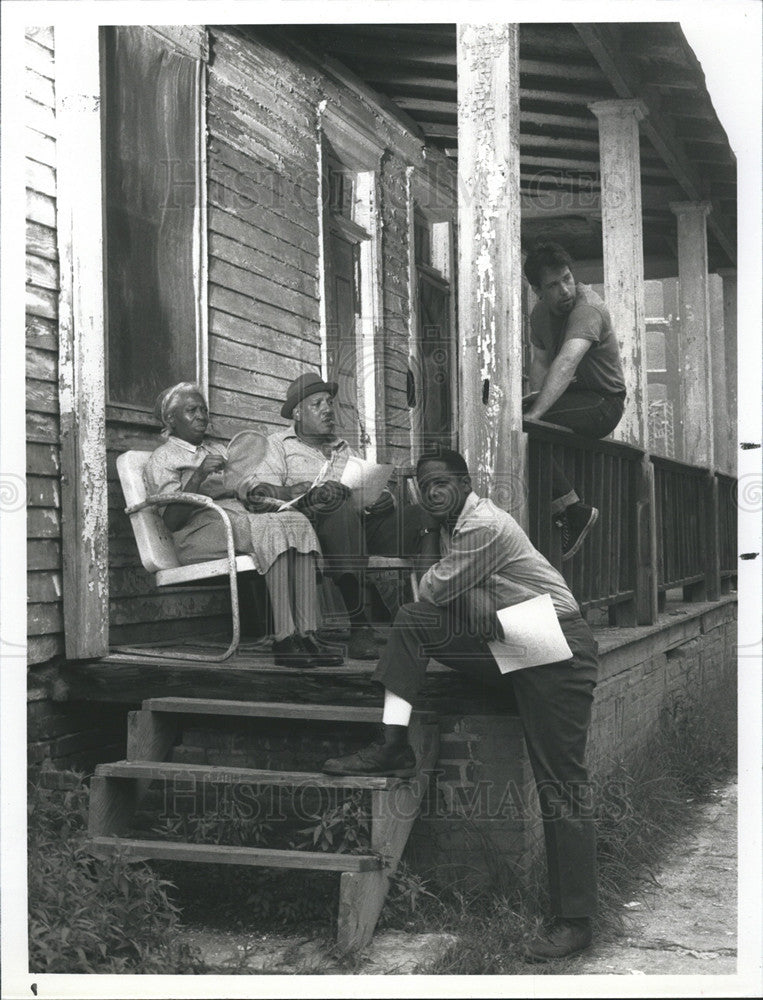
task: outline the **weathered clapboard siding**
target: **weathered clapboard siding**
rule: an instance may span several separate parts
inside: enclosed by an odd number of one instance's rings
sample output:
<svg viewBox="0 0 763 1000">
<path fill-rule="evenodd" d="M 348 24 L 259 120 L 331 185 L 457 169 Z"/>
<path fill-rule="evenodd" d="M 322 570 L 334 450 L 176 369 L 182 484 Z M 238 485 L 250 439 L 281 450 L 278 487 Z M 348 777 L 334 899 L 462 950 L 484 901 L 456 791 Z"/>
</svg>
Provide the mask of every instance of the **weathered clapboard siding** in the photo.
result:
<svg viewBox="0 0 763 1000">
<path fill-rule="evenodd" d="M 255 422 L 275 427 L 283 424 L 278 412 L 289 382 L 305 369 L 320 363 L 319 256 L 317 137 L 316 104 L 296 69 L 263 46 L 246 40 L 232 30 L 211 30 L 212 58 L 208 77 L 209 275 L 210 334 L 209 345 L 210 409 L 217 434 L 238 431 Z"/>
<path fill-rule="evenodd" d="M 253 248 L 268 256 L 274 269 L 273 280 L 282 285 L 292 277 L 297 278 L 304 276 L 318 282 L 318 261 L 314 251 L 309 253 L 299 246 L 294 246 L 280 239 L 270 231 L 257 226 L 251 220 L 236 214 L 236 202 L 226 190 L 217 185 L 210 185 L 208 191 L 208 216 L 210 233 L 217 233 L 228 237 L 244 248 Z"/>
<path fill-rule="evenodd" d="M 385 148 L 379 179 L 384 354 L 385 418 L 378 430 L 379 457 L 405 463 L 409 460 L 409 415 L 405 390 L 409 321 L 407 202 L 407 168 L 430 169 L 421 154 L 420 142 L 380 109 L 370 92 L 345 84 L 337 74 L 282 44 L 266 29 L 245 36 L 235 29 L 209 28 L 211 58 L 206 72 L 207 184 L 208 374 L 212 437 L 224 440 L 255 423 L 271 428 L 284 425 L 278 411 L 288 383 L 307 368 L 318 368 L 321 364 L 319 114 L 323 100 L 342 108 Z M 30 29 L 26 42 L 27 262 L 27 410 L 29 517 L 28 562 L 30 657 L 34 662 L 62 651 L 60 435 L 58 395 L 58 308 L 59 278 L 56 224 L 56 136 L 53 29 Z M 155 426 L 117 422 L 111 413 L 107 429 L 111 643 L 157 638 L 225 625 L 227 602 L 224 586 L 157 591 L 150 576 L 141 567 L 115 469 L 116 456 L 129 448 L 151 449 L 158 444 Z M 205 56 L 206 31 L 194 26 L 164 27 L 152 30 L 181 51 Z"/>
<path fill-rule="evenodd" d="M 407 181 L 405 164 L 399 157 L 388 155 L 383 158 L 381 176 L 381 207 L 383 222 L 382 257 L 383 279 L 383 312 L 385 347 L 385 390 L 387 453 L 391 460 L 400 463 L 410 461 L 410 412 L 407 405 L 406 374 L 408 352 L 410 291 L 409 284 Z M 405 366 L 400 364 L 400 356 L 405 359 Z"/>
<path fill-rule="evenodd" d="M 27 202 L 26 259 L 26 420 L 28 495 L 27 540 L 28 658 L 33 664 L 63 651 L 63 626 L 61 592 L 60 435 L 58 408 L 58 302 L 59 276 L 56 234 L 56 175 L 54 45 L 52 28 L 36 28 L 26 30 L 25 116 L 26 194 Z"/>
</svg>

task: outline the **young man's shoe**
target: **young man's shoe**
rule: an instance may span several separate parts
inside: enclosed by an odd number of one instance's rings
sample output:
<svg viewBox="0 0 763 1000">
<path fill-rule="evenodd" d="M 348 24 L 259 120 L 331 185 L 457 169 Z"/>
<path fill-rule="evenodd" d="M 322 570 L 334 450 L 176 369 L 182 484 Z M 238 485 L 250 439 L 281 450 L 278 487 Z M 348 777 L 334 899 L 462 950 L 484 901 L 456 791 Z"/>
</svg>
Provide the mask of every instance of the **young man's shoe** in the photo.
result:
<svg viewBox="0 0 763 1000">
<path fill-rule="evenodd" d="M 318 666 L 341 666 L 344 662 L 344 658 L 339 647 L 322 642 L 314 632 L 309 632 L 301 637 L 302 643 Z"/>
<path fill-rule="evenodd" d="M 411 777 L 416 774 L 416 759 L 413 749 L 407 742 L 389 743 L 380 742 L 373 744 L 345 757 L 330 759 L 323 764 L 323 772 L 336 775 L 347 775 Z"/>
<path fill-rule="evenodd" d="M 347 648 L 347 656 L 350 659 L 367 660 L 377 660 L 379 656 L 379 651 L 374 638 L 373 630 L 368 626 L 363 626 L 356 628 L 352 628 Z"/>
<path fill-rule="evenodd" d="M 574 556 L 580 548 L 588 533 L 598 520 L 599 512 L 597 508 L 577 502 L 568 507 L 554 518 L 555 524 L 561 529 L 562 541 L 562 561 L 566 561 Z"/>
<path fill-rule="evenodd" d="M 545 962 L 570 956 L 579 952 L 590 946 L 592 939 L 591 918 L 564 919 L 558 917 L 548 929 L 537 934 L 526 946 L 525 960 L 529 962 Z"/>
<path fill-rule="evenodd" d="M 275 665 L 296 668 L 312 668 L 319 665 L 303 642 L 300 636 L 293 634 L 281 640 L 275 640 L 272 647 Z"/>
</svg>

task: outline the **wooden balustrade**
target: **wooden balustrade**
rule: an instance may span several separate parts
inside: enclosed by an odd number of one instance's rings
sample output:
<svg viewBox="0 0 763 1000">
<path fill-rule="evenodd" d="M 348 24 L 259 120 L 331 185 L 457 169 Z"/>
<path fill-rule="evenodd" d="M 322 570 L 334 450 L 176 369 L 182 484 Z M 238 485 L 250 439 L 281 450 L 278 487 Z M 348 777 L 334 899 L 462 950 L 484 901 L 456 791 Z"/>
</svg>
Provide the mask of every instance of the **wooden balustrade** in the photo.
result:
<svg viewBox="0 0 763 1000">
<path fill-rule="evenodd" d="M 728 592 L 736 575 L 736 480 L 732 477 L 711 473 L 708 469 L 652 455 L 651 460 L 655 469 L 658 551 L 657 575 L 661 604 L 667 590 L 680 587 L 686 600 L 716 600 L 722 592 Z"/>
<path fill-rule="evenodd" d="M 524 424 L 528 439 L 529 508 L 530 512 L 529 535 L 534 544 L 563 574 L 584 612 L 597 607 L 608 607 L 611 624 L 650 624 L 656 616 L 656 592 L 654 584 L 654 542 L 652 470 L 642 450 L 622 443 L 581 437 L 563 427 L 527 420 Z M 561 539 L 559 529 L 554 526 L 550 508 L 552 497 L 552 473 L 554 460 L 563 468 L 581 500 L 599 510 L 599 520 L 579 551 L 571 560 L 561 562 Z"/>
<path fill-rule="evenodd" d="M 720 584 L 722 593 L 728 593 L 735 583 L 737 575 L 737 479 L 716 472 L 718 503 L 718 535 Z"/>
</svg>

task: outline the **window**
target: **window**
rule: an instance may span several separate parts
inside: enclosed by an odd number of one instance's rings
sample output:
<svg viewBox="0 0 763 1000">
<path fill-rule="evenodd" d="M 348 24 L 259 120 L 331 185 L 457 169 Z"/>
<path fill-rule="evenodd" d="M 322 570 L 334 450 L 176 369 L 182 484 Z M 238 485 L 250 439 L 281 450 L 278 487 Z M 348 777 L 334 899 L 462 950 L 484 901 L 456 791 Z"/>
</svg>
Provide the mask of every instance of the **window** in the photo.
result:
<svg viewBox="0 0 763 1000">
<path fill-rule="evenodd" d="M 324 226 L 326 321 L 326 349 L 328 377 L 339 384 L 335 405 L 338 425 L 343 436 L 356 448 L 363 449 L 370 439 L 365 425 L 359 379 L 363 364 L 360 351 L 362 300 L 361 248 L 371 235 L 353 220 L 354 196 L 357 182 L 354 173 L 344 168 L 338 159 L 329 153 L 325 158 L 324 191 L 327 208 Z"/>
<path fill-rule="evenodd" d="M 338 430 L 355 447 L 372 460 L 377 457 L 377 430 L 384 413 L 383 367 L 376 362 L 382 348 L 376 337 L 381 315 L 379 276 L 380 232 L 377 218 L 378 206 L 377 179 L 382 147 L 356 122 L 347 120 L 342 109 L 327 103 L 320 108 L 320 147 L 323 203 L 322 282 L 324 337 L 324 365 L 326 377 L 339 385 L 335 404 Z"/>
<path fill-rule="evenodd" d="M 449 222 L 431 222 L 414 202 L 413 217 L 414 256 L 412 282 L 414 297 L 408 391 L 408 402 L 413 411 L 412 427 L 414 451 L 425 450 L 434 445 L 454 446 L 456 434 L 456 397 L 457 361 L 454 338 L 454 321 L 450 282 L 452 267 L 451 227 Z"/>
<path fill-rule="evenodd" d="M 202 80 L 201 61 L 177 50 L 146 27 L 109 27 L 103 29 L 103 113 L 105 200 L 105 242 L 107 346 L 107 396 L 110 417 L 124 410 L 136 418 L 150 413 L 160 389 L 179 380 L 206 381 L 202 268 L 204 240 L 203 231 L 201 121 Z"/>
</svg>

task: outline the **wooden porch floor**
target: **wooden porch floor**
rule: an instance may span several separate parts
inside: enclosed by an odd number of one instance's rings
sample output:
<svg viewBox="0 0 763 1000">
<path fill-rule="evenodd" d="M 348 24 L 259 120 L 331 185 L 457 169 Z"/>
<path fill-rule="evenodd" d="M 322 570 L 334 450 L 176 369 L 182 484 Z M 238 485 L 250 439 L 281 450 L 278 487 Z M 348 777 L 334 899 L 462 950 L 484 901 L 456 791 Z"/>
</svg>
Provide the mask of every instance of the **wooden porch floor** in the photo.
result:
<svg viewBox="0 0 763 1000">
<path fill-rule="evenodd" d="M 244 640 L 234 656 L 222 663 L 161 659 L 152 652 L 161 647 L 155 642 L 148 644 L 145 653 L 113 651 L 101 660 L 68 663 L 61 675 L 66 689 L 60 693 L 67 700 L 114 703 L 136 708 L 146 698 L 174 696 L 264 701 L 282 701 L 373 706 L 382 706 L 382 688 L 370 680 L 376 662 L 347 659 L 342 666 L 299 669 L 275 666 L 269 642 L 262 640 Z M 736 595 L 729 595 L 716 602 L 669 602 L 653 625 L 633 627 L 609 627 L 598 623 L 593 614 L 589 616 L 598 643 L 603 669 L 608 656 L 625 647 L 652 638 L 658 643 L 660 634 L 681 624 L 676 641 L 685 641 L 694 631 L 700 632 L 702 616 L 736 601 Z M 423 703 L 442 713 L 474 711 L 495 714 L 496 710 L 512 712 L 512 699 L 499 697 L 494 689 L 476 687 L 462 675 L 432 660 L 429 665 Z M 225 649 L 228 635 L 174 639 L 165 646 L 210 655 Z"/>
</svg>

